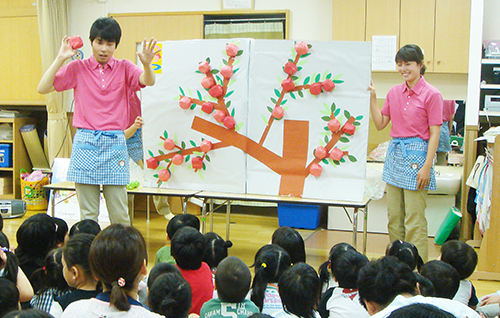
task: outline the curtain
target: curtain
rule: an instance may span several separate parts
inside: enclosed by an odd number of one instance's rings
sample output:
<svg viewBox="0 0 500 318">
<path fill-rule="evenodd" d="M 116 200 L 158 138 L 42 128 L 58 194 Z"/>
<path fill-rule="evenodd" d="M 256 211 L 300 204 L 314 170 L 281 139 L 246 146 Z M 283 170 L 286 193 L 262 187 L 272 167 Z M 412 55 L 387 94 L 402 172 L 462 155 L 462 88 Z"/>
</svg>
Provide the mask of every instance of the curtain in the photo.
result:
<svg viewBox="0 0 500 318">
<path fill-rule="evenodd" d="M 41 54 L 42 70 L 45 71 L 51 64 L 57 55 L 61 44 L 61 39 L 68 34 L 69 28 L 69 17 L 68 0 L 37 0 L 38 19 L 41 49 Z M 55 157 L 64 158 L 70 158 L 72 143 L 71 137 L 65 104 L 66 98 L 66 93 L 53 92 L 46 95 L 46 107 L 48 115 L 47 129 L 48 145 L 48 160 L 51 168 Z"/>
<path fill-rule="evenodd" d="M 205 39 L 241 38 L 268 39 L 284 39 L 283 32 L 283 22 L 259 22 L 261 23 L 248 22 L 244 23 L 231 23 L 217 24 L 217 23 L 205 25 Z"/>
</svg>

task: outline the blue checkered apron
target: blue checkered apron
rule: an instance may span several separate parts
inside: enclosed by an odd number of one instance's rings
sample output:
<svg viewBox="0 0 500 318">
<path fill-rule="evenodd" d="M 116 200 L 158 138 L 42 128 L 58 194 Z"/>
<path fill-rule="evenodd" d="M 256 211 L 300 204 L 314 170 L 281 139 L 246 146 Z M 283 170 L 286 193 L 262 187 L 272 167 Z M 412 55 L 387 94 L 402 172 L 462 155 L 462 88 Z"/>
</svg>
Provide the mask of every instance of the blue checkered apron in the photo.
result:
<svg viewBox="0 0 500 318">
<path fill-rule="evenodd" d="M 437 152 L 449 152 L 452 150 L 451 146 L 450 137 L 450 131 L 448 123 L 448 121 L 444 121 L 441 127 L 440 134 L 439 142 L 437 150 Z"/>
<path fill-rule="evenodd" d="M 382 180 L 397 187 L 410 190 L 417 190 L 417 176 L 418 172 L 425 162 L 427 154 L 428 142 L 418 137 L 413 137 L 409 138 L 393 138 L 390 143 L 387 152 L 384 166 Z M 424 190 L 436 190 L 436 181 L 434 173 L 434 166 L 431 167 L 429 186 Z"/>
<path fill-rule="evenodd" d="M 68 181 L 85 184 L 120 185 L 126 185 L 130 183 L 128 156 L 125 138 L 123 131 L 119 130 L 109 131 L 78 129 L 74 138 L 70 164 L 67 176 Z"/>
<path fill-rule="evenodd" d="M 131 137 L 126 140 L 127 150 L 130 157 L 134 162 L 137 162 L 143 159 L 143 149 L 142 134 L 142 130 L 140 127 Z"/>
</svg>

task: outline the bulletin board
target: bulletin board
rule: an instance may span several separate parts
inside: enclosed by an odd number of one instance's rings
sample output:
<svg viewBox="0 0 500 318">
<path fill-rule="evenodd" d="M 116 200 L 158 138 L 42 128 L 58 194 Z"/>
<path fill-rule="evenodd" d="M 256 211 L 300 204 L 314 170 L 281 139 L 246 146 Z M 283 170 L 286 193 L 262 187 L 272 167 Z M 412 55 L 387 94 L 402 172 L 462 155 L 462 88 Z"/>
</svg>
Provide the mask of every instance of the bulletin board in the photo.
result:
<svg viewBox="0 0 500 318">
<path fill-rule="evenodd" d="M 362 201 L 364 187 L 369 120 L 369 93 L 371 58 L 370 42 L 329 42 L 273 40 L 232 39 L 222 40 L 167 41 L 158 43 L 162 50 L 155 60 L 156 84 L 142 91 L 144 155 L 146 163 L 145 186 L 238 193 L 277 195 L 333 200 Z M 219 86 L 222 91 L 218 92 L 215 86 Z"/>
</svg>

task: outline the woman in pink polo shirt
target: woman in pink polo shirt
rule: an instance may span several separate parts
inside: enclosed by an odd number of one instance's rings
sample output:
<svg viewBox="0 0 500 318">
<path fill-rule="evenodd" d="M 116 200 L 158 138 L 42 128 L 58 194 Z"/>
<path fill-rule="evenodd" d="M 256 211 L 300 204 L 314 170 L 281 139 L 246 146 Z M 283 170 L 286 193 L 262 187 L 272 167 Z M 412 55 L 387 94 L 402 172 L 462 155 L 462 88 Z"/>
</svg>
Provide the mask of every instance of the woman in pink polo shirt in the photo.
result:
<svg viewBox="0 0 500 318">
<path fill-rule="evenodd" d="M 422 51 L 417 45 L 409 44 L 401 48 L 396 55 L 395 59 L 398 71 L 403 77 L 404 83 L 393 87 L 389 90 L 382 111 L 378 107 L 375 89 L 372 84 L 369 88 L 371 95 L 371 113 L 374 124 L 378 130 L 383 130 L 391 120 L 392 126 L 390 135 L 392 139 L 386 157 L 383 174 L 383 180 L 387 183 L 388 229 L 391 242 L 395 240 L 401 240 L 409 242 L 415 245 L 424 261 L 427 261 L 428 245 L 427 222 L 425 216 L 427 190 L 436 190 L 436 182 L 434 174 L 433 163 L 438 144 L 442 122 L 442 108 L 443 100 L 439 91 L 425 81 L 423 75 L 425 71 L 424 58 Z"/>
</svg>

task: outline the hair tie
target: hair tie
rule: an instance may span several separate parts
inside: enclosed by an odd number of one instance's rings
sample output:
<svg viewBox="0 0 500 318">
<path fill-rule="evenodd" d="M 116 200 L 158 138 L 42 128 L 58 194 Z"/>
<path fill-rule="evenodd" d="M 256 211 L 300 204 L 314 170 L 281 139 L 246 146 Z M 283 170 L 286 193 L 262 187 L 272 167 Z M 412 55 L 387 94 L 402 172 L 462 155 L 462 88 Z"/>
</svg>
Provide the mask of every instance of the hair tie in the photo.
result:
<svg viewBox="0 0 500 318">
<path fill-rule="evenodd" d="M 41 269 L 45 272 L 46 272 L 46 268 L 45 266 Z"/>
<path fill-rule="evenodd" d="M 125 286 L 126 282 L 124 278 L 120 277 L 117 281 L 118 285 L 123 288 Z"/>
<path fill-rule="evenodd" d="M 267 264 L 266 263 L 262 263 L 261 266 L 261 267 L 266 268 L 267 266 Z"/>
</svg>

